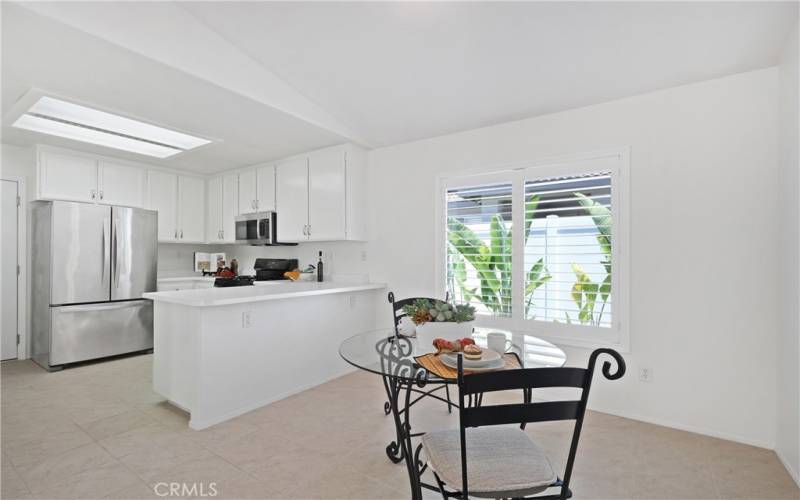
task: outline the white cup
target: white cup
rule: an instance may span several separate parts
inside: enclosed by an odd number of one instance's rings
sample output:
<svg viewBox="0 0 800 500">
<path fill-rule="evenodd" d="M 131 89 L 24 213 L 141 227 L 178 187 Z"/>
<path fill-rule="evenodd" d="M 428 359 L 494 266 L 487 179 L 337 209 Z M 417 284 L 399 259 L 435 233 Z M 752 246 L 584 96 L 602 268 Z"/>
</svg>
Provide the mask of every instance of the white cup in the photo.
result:
<svg viewBox="0 0 800 500">
<path fill-rule="evenodd" d="M 506 353 L 513 343 L 509 340 L 508 340 L 505 334 L 500 332 L 492 332 L 487 334 L 487 347 L 492 350 L 501 354 Z"/>
</svg>

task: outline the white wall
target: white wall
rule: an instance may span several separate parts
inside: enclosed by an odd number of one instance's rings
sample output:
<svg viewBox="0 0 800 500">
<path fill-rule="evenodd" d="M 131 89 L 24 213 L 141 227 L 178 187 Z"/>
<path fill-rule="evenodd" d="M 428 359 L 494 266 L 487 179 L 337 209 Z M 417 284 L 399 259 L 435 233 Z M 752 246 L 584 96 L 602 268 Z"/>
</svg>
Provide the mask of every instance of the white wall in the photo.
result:
<svg viewBox="0 0 800 500">
<path fill-rule="evenodd" d="M 785 48 L 779 69 L 779 128 L 780 140 L 779 159 L 781 175 L 781 218 L 783 234 L 782 242 L 780 294 L 781 298 L 780 327 L 777 340 L 777 430 L 776 451 L 793 478 L 800 486 L 800 367 L 800 266 L 800 204 L 798 196 L 800 189 L 800 161 L 798 151 L 800 136 L 798 125 L 800 100 L 798 96 L 800 85 L 798 62 L 800 55 L 798 48 L 798 30 L 795 29 Z"/>
<path fill-rule="evenodd" d="M 778 182 L 777 165 L 777 69 L 771 68 L 526 120 L 376 150 L 370 153 L 370 274 L 374 280 L 387 282 L 398 296 L 442 294 L 434 290 L 434 200 L 436 175 L 481 167 L 626 146 L 631 146 L 631 239 L 627 248 L 631 258 L 631 352 L 625 355 L 630 371 L 620 382 L 597 381 L 591 403 L 595 409 L 771 448 L 775 445 L 775 402 L 777 303 Z M 566 348 L 570 365 L 585 365 L 589 350 Z M 647 383 L 636 380 L 639 365 L 653 368 L 654 381 Z"/>
</svg>

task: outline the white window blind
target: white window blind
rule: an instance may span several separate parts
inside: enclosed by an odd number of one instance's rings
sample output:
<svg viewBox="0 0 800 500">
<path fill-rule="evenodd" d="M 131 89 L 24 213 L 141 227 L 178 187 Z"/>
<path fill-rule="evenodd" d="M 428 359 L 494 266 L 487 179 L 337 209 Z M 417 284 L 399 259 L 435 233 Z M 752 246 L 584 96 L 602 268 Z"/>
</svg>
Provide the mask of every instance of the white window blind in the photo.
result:
<svg viewBox="0 0 800 500">
<path fill-rule="evenodd" d="M 446 189 L 447 245 L 446 261 L 447 289 L 453 301 L 474 305 L 478 314 L 506 317 L 512 316 L 512 183 L 508 183 Z"/>
<path fill-rule="evenodd" d="M 596 172 L 567 177 L 527 180 L 524 184 L 525 208 L 525 238 L 524 247 L 525 273 L 525 319 L 609 328 L 612 324 L 612 228 L 612 177 L 610 172 Z"/>
</svg>

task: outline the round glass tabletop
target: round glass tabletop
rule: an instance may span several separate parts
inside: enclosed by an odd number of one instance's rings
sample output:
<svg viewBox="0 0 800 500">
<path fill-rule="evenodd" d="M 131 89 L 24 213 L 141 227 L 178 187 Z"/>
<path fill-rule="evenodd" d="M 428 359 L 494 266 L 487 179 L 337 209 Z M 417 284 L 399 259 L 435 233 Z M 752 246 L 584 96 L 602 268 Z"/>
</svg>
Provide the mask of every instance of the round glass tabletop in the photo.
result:
<svg viewBox="0 0 800 500">
<path fill-rule="evenodd" d="M 408 379 L 420 378 L 427 371 L 416 362 L 414 358 L 435 351 L 432 345 L 422 344 L 414 337 L 395 337 L 393 329 L 382 329 L 361 333 L 347 339 L 341 343 L 339 351 L 342 358 L 355 367 L 384 376 L 397 377 Z M 487 334 L 493 332 L 503 332 L 511 342 L 511 350 L 517 354 L 524 368 L 562 367 L 566 361 L 566 355 L 563 350 L 553 344 L 533 336 L 495 329 L 485 328 L 476 328 L 472 336 L 478 346 L 486 347 Z M 429 374 L 428 379 L 433 381 L 436 377 Z"/>
</svg>

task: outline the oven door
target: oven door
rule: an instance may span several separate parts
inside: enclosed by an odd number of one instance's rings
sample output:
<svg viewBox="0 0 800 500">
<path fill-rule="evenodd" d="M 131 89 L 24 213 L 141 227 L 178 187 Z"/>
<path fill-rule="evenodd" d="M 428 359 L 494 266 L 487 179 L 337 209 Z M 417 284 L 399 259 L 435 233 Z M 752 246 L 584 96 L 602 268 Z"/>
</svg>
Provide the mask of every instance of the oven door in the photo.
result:
<svg viewBox="0 0 800 500">
<path fill-rule="evenodd" d="M 272 212 L 262 212 L 238 216 L 235 219 L 236 243 L 256 245 L 268 245 L 273 243 L 272 238 L 273 231 L 271 227 L 272 221 Z"/>
</svg>

